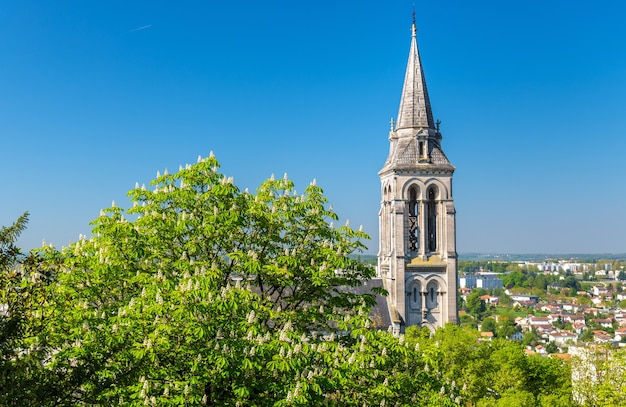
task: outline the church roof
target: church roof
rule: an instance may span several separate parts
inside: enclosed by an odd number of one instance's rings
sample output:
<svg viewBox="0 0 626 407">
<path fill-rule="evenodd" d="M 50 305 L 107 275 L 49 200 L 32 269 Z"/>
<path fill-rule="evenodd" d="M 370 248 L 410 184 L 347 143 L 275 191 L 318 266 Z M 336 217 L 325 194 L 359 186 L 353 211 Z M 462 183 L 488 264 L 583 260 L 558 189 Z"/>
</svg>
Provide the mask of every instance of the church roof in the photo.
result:
<svg viewBox="0 0 626 407">
<path fill-rule="evenodd" d="M 398 139 L 395 147 L 389 157 L 383 170 L 388 169 L 401 170 L 405 169 L 409 170 L 423 167 L 424 170 L 442 170 L 453 171 L 455 168 L 449 161 L 439 146 L 435 144 L 431 145 L 431 150 L 429 154 L 430 160 L 420 160 L 418 154 L 418 149 L 417 140 L 412 137 L 410 138 L 402 138 Z"/>
<path fill-rule="evenodd" d="M 376 329 L 387 329 L 392 323 L 393 318 L 387 302 L 387 297 L 376 292 L 375 294 L 376 304 L 372 308 L 369 315 L 372 320 L 372 327 Z M 375 278 L 364 281 L 361 285 L 353 287 L 343 287 L 342 291 L 350 292 L 357 295 L 370 294 L 374 293 L 378 289 L 384 288 L 383 283 L 381 278 Z"/>
</svg>

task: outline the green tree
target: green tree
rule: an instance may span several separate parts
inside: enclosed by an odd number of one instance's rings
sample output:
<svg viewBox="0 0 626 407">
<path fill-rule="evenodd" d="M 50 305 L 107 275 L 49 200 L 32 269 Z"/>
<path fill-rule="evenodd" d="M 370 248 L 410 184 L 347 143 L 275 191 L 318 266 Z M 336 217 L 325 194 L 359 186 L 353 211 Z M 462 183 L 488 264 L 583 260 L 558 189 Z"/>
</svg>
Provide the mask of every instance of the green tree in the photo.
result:
<svg viewBox="0 0 626 407">
<path fill-rule="evenodd" d="M 269 179 L 253 194 L 241 191 L 219 171 L 219 163 L 212 155 L 174 173 L 158 174 L 150 188 L 136 186 L 129 194 L 133 206 L 126 210 L 114 204 L 93 221 L 92 239 L 83 238 L 60 252 L 47 247 L 35 253 L 33 265 L 54 277 L 46 291 L 46 325 L 21 349 L 33 349 L 40 353 L 26 353 L 40 363 L 30 366 L 40 380 L 30 380 L 31 392 L 7 401 L 6 405 L 150 405 L 169 406 L 192 405 L 379 405 L 386 402 L 415 405 L 452 405 L 455 389 L 424 368 L 423 356 L 390 334 L 370 329 L 369 309 L 375 302 L 374 292 L 363 292 L 362 284 L 373 275 L 373 270 L 350 255 L 361 250 L 366 234 L 346 226 L 334 227 L 337 215 L 330 210 L 321 189 L 313 183 L 298 195 L 290 179 Z"/>
<path fill-rule="evenodd" d="M 14 381 L 18 370 L 20 351 L 23 347 L 23 340 L 29 330 L 29 322 L 28 313 L 30 306 L 27 296 L 23 295 L 23 281 L 26 277 L 16 268 L 22 254 L 15 242 L 26 227 L 28 220 L 27 211 L 8 227 L 4 226 L 0 228 L 0 373 L 0 404 L 5 405 L 8 399 L 13 398 L 14 389 L 21 391 L 18 381 Z"/>
<path fill-rule="evenodd" d="M 580 286 L 580 281 L 574 276 L 567 276 L 563 282 L 563 287 L 565 287 L 569 288 L 573 291 L 574 295 L 577 291 L 580 291 L 581 285 Z"/>
<path fill-rule="evenodd" d="M 604 346 L 588 346 L 580 351 L 572 359 L 573 382 L 572 384 L 574 396 L 579 405 L 590 406 L 621 406 L 626 404 L 626 352 L 621 348 L 615 348 Z"/>
<path fill-rule="evenodd" d="M 555 342 L 550 341 L 546 346 L 546 351 L 550 354 L 557 353 L 558 351 L 558 347 Z"/>
<path fill-rule="evenodd" d="M 534 282 L 534 287 L 542 290 L 546 290 L 548 284 L 548 280 L 545 275 L 541 274 L 540 274 L 535 277 Z"/>
<path fill-rule="evenodd" d="M 0 270 L 7 271 L 14 267 L 18 262 L 22 254 L 16 243 L 20 235 L 26 228 L 28 221 L 29 213 L 25 212 L 10 226 L 4 226 L 0 227 Z"/>
<path fill-rule="evenodd" d="M 0 405 L 33 405 L 33 401 L 46 397 L 53 400 L 57 395 L 45 386 L 52 379 L 43 368 L 43 364 L 54 350 L 48 343 L 48 335 L 44 334 L 47 330 L 51 312 L 49 306 L 47 290 L 52 277 L 46 268 L 41 268 L 36 255 L 24 255 L 17 246 L 17 240 L 28 224 L 28 212 L 24 212 L 11 226 L 0 228 Z M 50 247 L 42 250 L 50 252 Z"/>
<path fill-rule="evenodd" d="M 471 328 L 475 330 L 478 329 L 478 324 L 476 318 L 471 315 L 467 314 L 465 314 L 460 316 L 460 326 L 467 327 Z"/>
<path fill-rule="evenodd" d="M 527 277 L 523 272 L 517 270 L 504 276 L 503 277 L 503 283 L 505 287 L 522 287 Z"/>
<path fill-rule="evenodd" d="M 566 324 L 561 316 L 559 315 L 556 320 L 552 322 L 552 325 L 557 328 L 560 329 L 564 329 L 566 325 Z"/>
<path fill-rule="evenodd" d="M 509 338 L 521 330 L 516 324 L 515 326 L 514 320 L 511 316 L 503 315 L 499 319 L 496 325 L 496 330 L 495 332 L 496 336 L 503 338 Z"/>
<path fill-rule="evenodd" d="M 479 341 L 477 331 L 452 325 L 446 325 L 443 329 L 438 329 L 432 337 L 416 336 L 407 331 L 407 342 L 411 344 L 415 343 L 424 356 L 424 360 L 432 370 L 460 388 L 460 400 L 464 405 L 489 406 L 523 405 L 534 406 L 572 406 L 570 374 L 568 366 L 560 359 L 545 358 L 537 355 L 525 355 L 522 344 L 497 338 L 491 341 Z M 520 401 L 510 404 L 515 395 L 520 395 Z"/>
<path fill-rule="evenodd" d="M 580 338 L 581 341 L 586 342 L 592 342 L 594 339 L 594 335 L 593 330 L 589 329 L 586 329 L 582 331 Z"/>
<path fill-rule="evenodd" d="M 483 319 L 481 326 L 481 331 L 484 332 L 490 332 L 495 333 L 496 331 L 496 322 L 494 318 L 490 317 Z"/>
<path fill-rule="evenodd" d="M 513 304 L 513 300 L 511 298 L 506 292 L 504 288 L 496 288 L 494 289 L 493 290 L 493 295 L 498 297 L 499 299 L 499 305 L 507 307 L 512 305 Z"/>
<path fill-rule="evenodd" d="M 522 341 L 523 346 L 531 346 L 535 345 L 538 341 L 539 337 L 536 331 L 534 329 L 528 331 L 524 333 Z"/>
<path fill-rule="evenodd" d="M 473 316 L 477 319 L 480 320 L 486 315 L 487 309 L 485 301 L 480 298 L 481 295 L 485 295 L 478 290 L 474 290 L 467 296 L 466 303 L 466 308 L 468 313 Z"/>
</svg>

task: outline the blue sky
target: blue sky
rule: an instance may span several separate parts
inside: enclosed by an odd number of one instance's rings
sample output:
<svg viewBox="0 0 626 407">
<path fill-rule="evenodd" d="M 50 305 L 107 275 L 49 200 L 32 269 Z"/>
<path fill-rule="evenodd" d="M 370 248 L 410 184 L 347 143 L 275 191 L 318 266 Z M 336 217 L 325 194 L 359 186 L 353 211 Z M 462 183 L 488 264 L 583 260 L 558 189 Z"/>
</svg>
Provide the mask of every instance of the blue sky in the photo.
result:
<svg viewBox="0 0 626 407">
<path fill-rule="evenodd" d="M 378 175 L 388 152 L 389 119 L 396 116 L 410 42 L 412 1 L 269 1 L 265 2 L 29 1 L 3 1 L 0 11 L 0 168 L 2 175 L 0 224 L 8 225 L 27 209 L 32 216 L 20 243 L 26 249 L 40 246 L 43 239 L 60 247 L 91 231 L 89 222 L 114 200 L 125 207 L 127 191 L 137 183 L 148 183 L 160 169 L 174 170 L 214 151 L 224 171 L 241 188 L 255 189 L 266 177 L 287 173 L 300 191 L 315 178 L 343 221 L 363 227 L 372 237 L 369 253 L 376 253 L 380 191 Z M 415 3 L 418 39 L 435 118 L 442 120 L 443 149 L 456 168 L 453 191 L 457 210 L 457 245 L 459 253 L 626 253 L 626 2 L 615 0 L 595 2 L 530 0 L 523 2 L 445 0 Z"/>
</svg>

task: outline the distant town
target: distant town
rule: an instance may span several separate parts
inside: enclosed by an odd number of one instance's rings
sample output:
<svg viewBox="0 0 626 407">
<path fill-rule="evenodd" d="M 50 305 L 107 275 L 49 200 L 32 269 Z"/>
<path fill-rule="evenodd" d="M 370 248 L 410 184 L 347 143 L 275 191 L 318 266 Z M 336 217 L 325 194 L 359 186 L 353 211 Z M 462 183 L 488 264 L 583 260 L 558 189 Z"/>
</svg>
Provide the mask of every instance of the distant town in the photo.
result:
<svg viewBox="0 0 626 407">
<path fill-rule="evenodd" d="M 487 339 L 493 336 L 504 336 L 510 339 L 524 341 L 528 352 L 546 353 L 568 353 L 570 347 L 580 346 L 589 343 L 607 343 L 626 347 L 626 255 L 616 255 L 586 260 L 558 259 L 534 261 L 528 260 L 497 260 L 495 255 L 492 260 L 476 257 L 472 260 L 461 260 L 459 264 L 460 324 L 476 326 Z"/>
<path fill-rule="evenodd" d="M 540 254 L 532 255 L 470 254 L 460 255 L 458 275 L 460 325 L 473 327 L 480 331 L 485 340 L 498 337 L 521 341 L 525 344 L 528 353 L 568 355 L 576 352 L 576 347 L 600 343 L 621 347 L 626 345 L 626 253 L 620 254 L 586 254 L 556 255 Z M 360 260 L 375 266 L 376 256 L 362 255 Z"/>
</svg>

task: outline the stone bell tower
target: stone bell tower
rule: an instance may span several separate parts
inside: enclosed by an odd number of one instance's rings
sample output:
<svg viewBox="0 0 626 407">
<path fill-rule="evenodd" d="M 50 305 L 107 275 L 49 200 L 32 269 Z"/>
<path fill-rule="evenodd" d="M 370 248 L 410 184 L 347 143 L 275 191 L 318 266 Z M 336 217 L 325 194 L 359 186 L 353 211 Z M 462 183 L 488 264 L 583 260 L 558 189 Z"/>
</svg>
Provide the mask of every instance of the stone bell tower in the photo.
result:
<svg viewBox="0 0 626 407">
<path fill-rule="evenodd" d="M 455 168 L 448 160 L 442 149 L 439 123 L 434 121 L 417 44 L 415 23 L 413 23 L 410 50 L 398 115 L 396 124 L 392 120 L 389 134 L 390 150 L 383 168 L 379 171 L 382 198 L 379 214 L 379 235 L 378 272 L 388 293 L 387 300 L 395 332 L 402 332 L 407 327 L 413 325 L 425 326 L 433 330 L 446 323 L 458 323 L 457 296 L 457 266 L 455 210 L 452 193 L 452 178 Z"/>
</svg>

